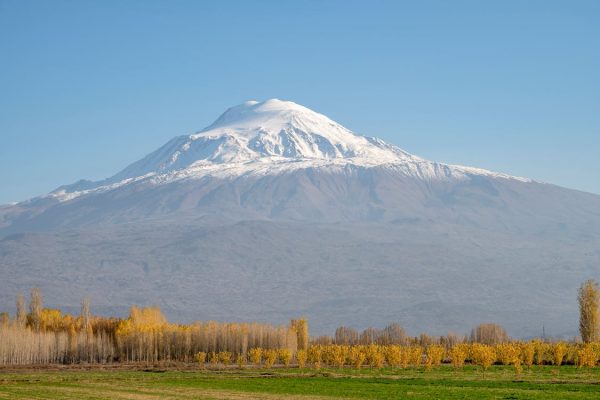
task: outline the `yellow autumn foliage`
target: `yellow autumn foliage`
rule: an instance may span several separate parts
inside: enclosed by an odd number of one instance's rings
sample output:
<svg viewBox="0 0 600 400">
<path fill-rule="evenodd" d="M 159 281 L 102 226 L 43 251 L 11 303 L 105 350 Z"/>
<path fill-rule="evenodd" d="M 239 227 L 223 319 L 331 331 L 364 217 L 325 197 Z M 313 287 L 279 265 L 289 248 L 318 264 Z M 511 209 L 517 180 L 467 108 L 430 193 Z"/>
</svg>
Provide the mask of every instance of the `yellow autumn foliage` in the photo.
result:
<svg viewBox="0 0 600 400">
<path fill-rule="evenodd" d="M 590 368 L 595 367 L 600 356 L 600 345 L 596 343 L 587 343 L 582 345 L 581 345 L 577 351 L 577 363 L 578 367 L 586 367 Z"/>
<path fill-rule="evenodd" d="M 195 354 L 195 358 L 196 362 L 202 366 L 205 364 L 207 355 L 205 352 L 198 352 Z"/>
<path fill-rule="evenodd" d="M 525 342 L 520 344 L 521 352 L 521 359 L 524 365 L 525 365 L 529 368 L 531 368 L 534 362 L 535 352 L 535 346 L 533 342 Z"/>
<path fill-rule="evenodd" d="M 496 360 L 496 351 L 492 346 L 478 343 L 471 344 L 471 351 L 473 363 L 479 366 L 481 366 L 484 371 L 488 369 Z"/>
<path fill-rule="evenodd" d="M 354 369 L 360 369 L 364 363 L 366 359 L 366 354 L 363 346 L 352 346 L 350 349 L 349 356 L 351 364 L 352 365 Z"/>
<path fill-rule="evenodd" d="M 288 367 L 290 363 L 292 358 L 292 354 L 290 350 L 288 349 L 280 349 L 278 353 L 279 360 L 280 360 L 283 365 L 287 368 Z"/>
<path fill-rule="evenodd" d="M 552 349 L 552 361 L 555 366 L 560 366 L 562 363 L 564 358 L 567 353 L 568 347 L 564 342 L 558 342 L 553 345 L 551 351 Z"/>
<path fill-rule="evenodd" d="M 262 356 L 262 349 L 260 348 L 251 348 L 249 352 L 249 357 L 252 364 L 259 365 L 261 364 Z"/>
<path fill-rule="evenodd" d="M 390 345 L 385 347 L 384 351 L 385 355 L 385 359 L 388 366 L 393 367 L 400 367 L 402 364 L 402 347 L 398 345 Z"/>
<path fill-rule="evenodd" d="M 298 350 L 296 354 L 296 358 L 298 365 L 299 368 L 305 368 L 307 359 L 307 351 L 305 350 Z"/>
<path fill-rule="evenodd" d="M 277 359 L 278 353 L 276 350 L 272 349 L 266 349 L 268 350 L 264 350 L 263 355 L 265 363 L 265 367 L 268 368 L 272 368 Z"/>
<path fill-rule="evenodd" d="M 425 365 L 426 369 L 429 370 L 433 367 L 440 365 L 444 356 L 445 350 L 442 346 L 436 345 L 431 345 L 426 348 L 426 352 Z"/>
<path fill-rule="evenodd" d="M 226 366 L 230 364 L 232 359 L 232 354 L 231 352 L 223 351 L 218 353 L 218 360 Z"/>
<path fill-rule="evenodd" d="M 321 367 L 323 348 L 325 346 L 319 345 L 315 345 L 317 346 L 310 346 L 308 349 L 308 361 L 312 364 L 315 369 L 320 369 Z"/>
<path fill-rule="evenodd" d="M 450 348 L 448 353 L 452 364 L 455 369 L 461 369 L 464 365 L 469 353 L 468 345 L 464 344 L 456 344 Z"/>
</svg>

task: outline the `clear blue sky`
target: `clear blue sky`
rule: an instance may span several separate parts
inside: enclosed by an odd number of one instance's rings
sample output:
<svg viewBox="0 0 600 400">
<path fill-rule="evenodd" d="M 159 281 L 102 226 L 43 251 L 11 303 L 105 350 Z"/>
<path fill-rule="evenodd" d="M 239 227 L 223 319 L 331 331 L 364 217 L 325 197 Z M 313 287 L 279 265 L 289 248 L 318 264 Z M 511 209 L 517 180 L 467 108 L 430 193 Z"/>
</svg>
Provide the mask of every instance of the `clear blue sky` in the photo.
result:
<svg viewBox="0 0 600 400">
<path fill-rule="evenodd" d="M 0 203 L 26 199 L 82 178 L 95 179 L 106 178 L 164 143 L 173 136 L 193 132 L 211 123 L 226 108 L 249 99 L 262 100 L 273 97 L 295 101 L 325 114 L 358 133 L 381 137 L 415 154 L 438 161 L 483 167 L 600 194 L 600 1 L 359 1 L 90 1 L 0 1 Z"/>
</svg>

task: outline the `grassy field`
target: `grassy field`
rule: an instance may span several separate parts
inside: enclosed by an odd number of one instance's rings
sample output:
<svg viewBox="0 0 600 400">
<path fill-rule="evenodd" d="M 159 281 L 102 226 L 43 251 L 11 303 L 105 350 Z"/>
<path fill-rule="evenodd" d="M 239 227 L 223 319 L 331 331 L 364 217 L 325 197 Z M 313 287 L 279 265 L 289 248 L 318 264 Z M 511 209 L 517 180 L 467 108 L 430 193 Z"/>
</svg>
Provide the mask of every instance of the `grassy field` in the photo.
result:
<svg viewBox="0 0 600 400">
<path fill-rule="evenodd" d="M 296 369 L 195 371 L 182 371 L 153 369 L 146 371 L 122 370 L 80 370 L 36 371 L 28 370 L 7 372 L 0 370 L 0 399 L 209 399 L 329 399 L 333 398 L 396 399 L 591 399 L 600 399 L 600 367 L 581 370 L 571 366 L 564 366 L 559 369 L 551 367 L 534 367 L 532 371 L 525 371 L 517 377 L 511 368 L 495 366 L 483 375 L 480 369 L 466 366 L 464 371 L 456 372 L 446 365 L 430 371 L 385 369 L 381 370 L 364 369 L 359 371 L 347 369 L 300 370 Z"/>
</svg>

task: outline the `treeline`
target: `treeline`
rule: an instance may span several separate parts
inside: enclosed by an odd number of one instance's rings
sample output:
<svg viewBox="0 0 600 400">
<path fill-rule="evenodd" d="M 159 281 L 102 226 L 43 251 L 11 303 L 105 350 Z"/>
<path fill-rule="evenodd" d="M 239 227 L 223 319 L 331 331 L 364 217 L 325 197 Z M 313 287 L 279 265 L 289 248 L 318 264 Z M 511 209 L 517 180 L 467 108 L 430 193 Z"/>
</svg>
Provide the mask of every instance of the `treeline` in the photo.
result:
<svg viewBox="0 0 600 400">
<path fill-rule="evenodd" d="M 245 354 L 252 348 L 277 349 L 287 349 L 294 353 L 298 350 L 299 337 L 309 335 L 301 331 L 301 327 L 298 321 L 294 321 L 288 326 L 275 326 L 267 324 L 253 323 L 222 323 L 213 321 L 205 322 L 196 322 L 190 325 L 172 324 L 168 323 L 158 308 L 147 308 L 141 309 L 133 307 L 128 319 L 119 322 L 115 334 L 116 338 L 117 352 L 120 361 L 138 361 L 153 362 L 167 360 L 191 362 L 199 352 L 208 353 L 228 352 L 234 355 Z"/>
<path fill-rule="evenodd" d="M 360 368 L 366 366 L 374 368 L 390 367 L 395 368 L 413 368 L 424 367 L 428 369 L 444 363 L 451 364 L 456 368 L 461 368 L 467 363 L 480 366 L 485 370 L 494 364 L 512 365 L 518 374 L 524 366 L 530 368 L 534 365 L 557 365 L 569 364 L 584 367 L 592 367 L 597 365 L 600 359 L 600 342 L 587 340 L 583 342 L 541 339 L 522 341 L 511 339 L 501 326 L 491 323 L 484 323 L 472 329 L 470 335 L 462 335 L 451 334 L 436 337 L 423 334 L 414 337 L 408 336 L 399 324 L 393 324 L 382 329 L 368 328 L 360 332 L 347 327 L 339 327 L 333 336 L 322 336 L 314 338 L 306 354 L 299 352 L 297 359 L 300 366 L 306 365 L 318 369 L 323 366 Z"/>
<path fill-rule="evenodd" d="M 440 344 L 446 347 L 452 347 L 454 344 L 474 342 L 485 344 L 496 344 L 509 341 L 509 337 L 506 331 L 499 325 L 492 323 L 487 323 L 481 324 L 471 330 L 470 335 L 461 335 L 450 333 L 444 336 L 433 337 L 424 333 L 415 337 L 408 336 L 403 328 L 398 323 L 393 323 L 381 329 L 370 327 L 362 331 L 357 330 L 344 326 L 337 328 L 333 337 L 325 335 L 314 338 L 311 343 L 317 345 L 329 345 L 333 344 L 342 345 L 368 345 L 373 344 L 384 345 L 415 345 L 426 346 L 434 344 Z"/>
<path fill-rule="evenodd" d="M 0 364 L 9 365 L 64 363 L 156 362 L 165 361 L 193 362 L 199 353 L 215 353 L 228 352 L 234 355 L 246 354 L 253 348 L 287 350 L 294 355 L 298 349 L 306 349 L 308 345 L 308 325 L 305 319 L 292 320 L 288 326 L 274 326 L 269 324 L 249 323 L 195 322 L 187 325 L 169 323 L 157 307 L 142 308 L 132 307 L 128 319 L 108 318 L 91 315 L 89 299 L 83 299 L 79 316 L 63 313 L 59 310 L 43 308 L 41 291 L 33 288 L 28 308 L 23 294 L 17 297 L 17 312 L 13 319 L 8 313 L 0 313 Z"/>
<path fill-rule="evenodd" d="M 91 335 L 84 331 L 40 331 L 36 332 L 27 327 L 21 327 L 9 324 L 3 324 L 0 328 L 0 365 L 58 364 L 81 363 L 106 363 L 118 359 L 113 340 L 110 336 L 100 332 Z"/>
<path fill-rule="evenodd" d="M 440 344 L 420 345 L 380 345 L 376 344 L 364 345 L 312 344 L 307 351 L 299 349 L 295 356 L 295 360 L 299 368 L 310 368 L 319 369 L 325 367 L 361 369 L 365 367 L 372 368 L 422 368 L 430 370 L 444 363 L 452 365 L 456 370 L 460 370 L 467 364 L 481 367 L 484 371 L 494 364 L 512 366 L 518 375 L 525 368 L 530 368 L 534 365 L 549 365 L 560 366 L 566 364 L 572 364 L 581 367 L 595 367 L 600 357 L 600 343 L 568 343 L 564 342 L 548 343 L 537 340 L 525 342 L 511 342 L 494 345 L 478 343 L 461 343 L 445 346 Z M 271 367 L 275 361 L 260 356 L 250 360 L 253 365 Z M 216 354 L 208 359 L 215 364 L 220 362 L 219 355 Z M 203 353 L 198 359 L 202 365 L 206 362 L 205 356 Z M 280 358 L 280 364 L 287 365 L 286 359 Z"/>
<path fill-rule="evenodd" d="M 513 366 L 518 374 L 523 366 L 572 364 L 589 367 L 597 365 L 600 358 L 600 290 L 594 281 L 585 281 L 578 293 L 581 342 L 570 342 L 545 340 L 519 341 L 512 340 L 501 326 L 492 323 L 482 324 L 472 329 L 470 335 L 450 334 L 436 337 L 425 334 L 410 337 L 399 324 L 391 324 L 382 329 L 370 328 L 360 331 L 344 326 L 338 328 L 333 335 L 310 338 L 306 319 L 291 320 L 288 326 L 280 326 L 258 323 L 195 322 L 191 324 L 171 324 L 157 307 L 140 308 L 132 307 L 129 316 L 123 319 L 92 316 L 89 298 L 82 301 L 80 315 L 63 314 L 60 310 L 44 308 L 41 292 L 33 288 L 28 306 L 23 295 L 17 296 L 15 317 L 11 317 L 8 313 L 0 313 L 0 365 L 13 365 L 64 363 L 159 362 L 168 361 L 195 362 L 200 364 L 225 365 L 235 362 L 241 367 L 247 364 L 260 365 L 268 368 L 276 364 L 318 367 L 327 366 L 360 368 L 364 366 L 379 368 L 386 366 L 400 368 L 419 367 L 432 368 L 443 363 L 451 363 L 456 369 L 467 363 L 481 366 L 484 370 L 494 363 Z"/>
</svg>

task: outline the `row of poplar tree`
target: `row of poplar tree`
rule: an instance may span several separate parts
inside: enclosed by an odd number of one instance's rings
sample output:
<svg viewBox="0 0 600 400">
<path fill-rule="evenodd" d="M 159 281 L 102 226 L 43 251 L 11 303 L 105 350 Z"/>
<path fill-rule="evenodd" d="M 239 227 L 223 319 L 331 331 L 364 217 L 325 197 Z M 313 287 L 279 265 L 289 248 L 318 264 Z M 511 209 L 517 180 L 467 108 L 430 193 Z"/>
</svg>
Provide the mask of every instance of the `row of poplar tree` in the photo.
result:
<svg viewBox="0 0 600 400">
<path fill-rule="evenodd" d="M 169 323 L 158 307 L 139 308 L 133 306 L 127 319 L 91 316 L 89 299 L 82 300 L 80 316 L 64 314 L 60 311 L 43 307 L 41 291 L 33 288 L 28 309 L 23 294 L 17 296 L 17 314 L 11 319 L 8 313 L 0 313 L 0 364 L 11 365 L 62 363 L 87 363 L 176 361 L 193 362 L 198 352 L 215 353 L 226 351 L 244 355 L 252 348 L 277 349 L 288 349 L 293 355 L 299 349 L 307 349 L 309 339 L 307 322 L 303 319 L 292 320 L 288 326 L 277 326 L 261 323 L 227 323 L 211 321 L 188 324 L 177 324 Z"/>
<path fill-rule="evenodd" d="M 42 295 L 39 289 L 32 289 L 28 308 L 24 295 L 18 294 L 16 304 L 17 313 L 12 319 L 8 313 L 0 313 L 0 365 L 12 365 L 64 363 L 144 362 L 175 361 L 190 362 L 197 360 L 198 354 L 212 355 L 211 361 L 219 360 L 218 354 L 231 356 L 241 360 L 246 360 L 259 349 L 274 358 L 274 354 L 283 354 L 285 359 L 307 356 L 318 349 L 363 349 L 367 346 L 376 345 L 387 351 L 413 346 L 423 349 L 424 354 L 438 346 L 449 351 L 459 345 L 476 343 L 491 346 L 513 342 L 502 327 L 496 324 L 482 324 L 473 329 L 470 335 L 461 336 L 450 334 L 439 337 L 433 337 L 423 334 L 417 337 L 409 337 L 400 325 L 392 324 L 382 329 L 368 328 L 361 332 L 348 327 L 339 327 L 333 336 L 318 336 L 309 341 L 308 323 L 305 319 L 291 320 L 289 325 L 282 326 L 260 323 L 227 323 L 211 321 L 188 324 L 174 324 L 168 322 L 158 307 L 139 308 L 133 306 L 127 319 L 109 318 L 91 315 L 89 298 L 82 300 L 80 316 L 64 314 L 60 311 L 43 307 Z M 600 291 L 597 282 L 589 280 L 582 284 L 578 293 L 580 316 L 579 328 L 582 342 L 599 344 L 600 340 Z M 589 347 L 593 353 L 600 352 L 600 346 Z M 576 347 L 568 347 L 573 355 L 580 350 Z"/>
</svg>

